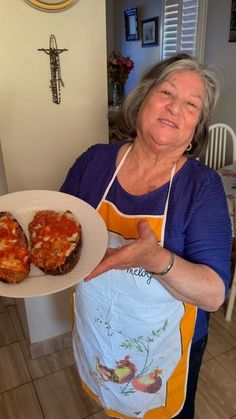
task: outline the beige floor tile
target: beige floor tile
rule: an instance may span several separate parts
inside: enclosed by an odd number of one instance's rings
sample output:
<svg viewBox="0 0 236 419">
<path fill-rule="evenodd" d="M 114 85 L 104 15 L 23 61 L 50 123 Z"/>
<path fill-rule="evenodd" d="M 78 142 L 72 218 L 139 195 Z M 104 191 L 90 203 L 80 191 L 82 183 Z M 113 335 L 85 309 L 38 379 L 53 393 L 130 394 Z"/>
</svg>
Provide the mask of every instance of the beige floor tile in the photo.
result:
<svg viewBox="0 0 236 419">
<path fill-rule="evenodd" d="M 209 360 L 210 359 L 212 359 L 212 355 L 207 351 L 207 348 L 204 353 L 203 359 L 203 363 Z"/>
<path fill-rule="evenodd" d="M 231 349 L 236 347 L 236 321 L 234 320 L 227 322 L 224 317 L 224 313 L 221 308 L 221 310 L 211 315 L 209 331 L 209 337 L 208 341 L 207 348 L 208 353 L 214 357 L 219 355 Z"/>
<path fill-rule="evenodd" d="M 0 393 L 1 393 L 10 389 L 26 383 L 30 381 L 30 378 L 28 372 L 22 353 L 19 343 L 13 343 L 13 344 L 0 348 Z"/>
<path fill-rule="evenodd" d="M 16 388 L 12 390 L 6 392 L 0 395 L 0 418 L 5 419 L 44 419 L 33 385 L 29 383 L 22 386 Z"/>
<path fill-rule="evenodd" d="M 227 372 L 236 382 L 236 349 L 233 349 L 217 357 L 216 360 Z"/>
<path fill-rule="evenodd" d="M 35 379 L 34 384 L 38 397 L 40 403 L 44 413 L 45 419 L 73 419 L 71 418 L 81 419 L 86 417 L 101 410 L 101 407 L 94 401 L 88 397 L 81 387 L 78 374 L 74 366 L 72 366 L 53 374 L 36 380 Z"/>
<path fill-rule="evenodd" d="M 236 414 L 236 383 L 224 369 L 219 365 L 215 359 L 213 359 L 204 363 L 201 369 L 196 401 L 197 414 L 199 419 L 227 419 Z"/>
<path fill-rule="evenodd" d="M 0 347 L 4 346 L 17 341 L 17 336 L 12 322 L 9 314 L 7 310 L 0 312 Z"/>
<path fill-rule="evenodd" d="M 5 308 L 10 306 L 15 305 L 15 300 L 13 298 L 7 297 L 2 297 L 3 306 L 5 307 Z"/>
<path fill-rule="evenodd" d="M 229 419 L 230 417 L 225 411 L 223 407 L 221 406 L 215 406 L 214 402 L 209 399 L 206 394 L 206 390 L 204 387 L 204 383 L 202 383 L 201 378 L 199 381 L 197 394 L 196 398 L 196 402 L 195 419 Z"/>
<path fill-rule="evenodd" d="M 70 331 L 65 333 L 43 341 L 37 342 L 30 344 L 29 351 L 30 349 L 30 355 L 32 359 L 36 359 L 62 350 L 66 348 L 71 348 L 72 346 L 72 336 Z"/>
<path fill-rule="evenodd" d="M 32 360 L 30 357 L 29 352 L 26 340 L 20 342 L 21 348 L 32 379 L 36 379 L 53 373 L 60 370 L 70 366 L 74 364 L 74 359 L 73 355 L 72 348 L 68 348 L 43 357 Z"/>
<path fill-rule="evenodd" d="M 3 302 L 3 297 L 0 296 L 0 312 L 4 311 L 5 309 Z"/>
<path fill-rule="evenodd" d="M 10 316 L 16 333 L 17 337 L 18 340 L 22 340 L 26 338 L 25 337 L 23 330 L 16 307 L 17 306 L 11 306 L 7 308 L 7 310 Z"/>
</svg>

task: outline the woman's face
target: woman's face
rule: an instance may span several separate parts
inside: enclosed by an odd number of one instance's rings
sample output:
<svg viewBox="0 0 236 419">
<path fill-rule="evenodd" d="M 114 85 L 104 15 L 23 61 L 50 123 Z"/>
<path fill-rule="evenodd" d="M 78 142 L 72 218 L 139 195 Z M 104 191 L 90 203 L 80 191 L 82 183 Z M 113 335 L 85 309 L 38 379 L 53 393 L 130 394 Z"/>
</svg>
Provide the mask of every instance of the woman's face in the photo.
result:
<svg viewBox="0 0 236 419">
<path fill-rule="evenodd" d="M 172 74 L 164 81 L 149 92 L 140 109 L 137 120 L 137 139 L 145 141 L 147 145 L 157 151 L 165 151 L 183 153 L 191 142 L 193 136 L 202 111 L 205 92 L 204 84 L 202 79 L 197 73 L 190 71 L 180 71 Z"/>
</svg>

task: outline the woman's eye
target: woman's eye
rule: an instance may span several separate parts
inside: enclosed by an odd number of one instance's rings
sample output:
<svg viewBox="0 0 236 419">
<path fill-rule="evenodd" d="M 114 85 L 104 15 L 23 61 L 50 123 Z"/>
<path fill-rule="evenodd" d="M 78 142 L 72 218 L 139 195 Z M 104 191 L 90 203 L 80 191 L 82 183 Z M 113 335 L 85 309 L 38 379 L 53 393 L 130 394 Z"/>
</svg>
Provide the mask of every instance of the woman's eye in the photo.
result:
<svg viewBox="0 0 236 419">
<path fill-rule="evenodd" d="M 161 90 L 161 93 L 165 94 L 163 95 L 171 96 L 171 92 L 167 90 L 163 90 L 165 89 Z"/>
<path fill-rule="evenodd" d="M 194 109 L 198 110 L 198 107 L 195 103 L 191 102 L 187 102 L 188 105 Z"/>
</svg>

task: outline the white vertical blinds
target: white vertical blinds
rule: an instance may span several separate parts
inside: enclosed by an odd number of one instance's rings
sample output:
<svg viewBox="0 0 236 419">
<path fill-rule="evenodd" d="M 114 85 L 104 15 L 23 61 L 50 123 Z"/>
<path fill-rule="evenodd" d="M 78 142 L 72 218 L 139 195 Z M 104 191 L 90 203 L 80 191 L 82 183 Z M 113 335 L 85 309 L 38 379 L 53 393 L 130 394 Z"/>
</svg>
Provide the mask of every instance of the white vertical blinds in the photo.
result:
<svg viewBox="0 0 236 419">
<path fill-rule="evenodd" d="M 188 53 L 191 55 L 196 55 L 196 41 L 198 24 L 199 8 L 199 0 L 164 0 L 163 26 L 162 41 L 162 57 L 166 58 L 180 51 Z"/>
</svg>

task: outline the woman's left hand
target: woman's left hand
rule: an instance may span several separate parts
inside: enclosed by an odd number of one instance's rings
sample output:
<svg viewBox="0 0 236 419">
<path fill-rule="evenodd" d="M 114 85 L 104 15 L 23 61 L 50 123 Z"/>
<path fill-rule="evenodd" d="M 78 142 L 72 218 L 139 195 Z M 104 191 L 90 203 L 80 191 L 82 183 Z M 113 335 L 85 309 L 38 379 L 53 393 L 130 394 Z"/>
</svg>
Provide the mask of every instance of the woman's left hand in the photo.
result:
<svg viewBox="0 0 236 419">
<path fill-rule="evenodd" d="M 157 258 L 158 252 L 167 252 L 163 249 L 162 249 L 157 240 L 156 236 L 154 232 L 150 227 L 148 221 L 140 221 L 137 226 L 138 232 L 138 238 L 133 243 L 125 245 L 119 248 L 108 248 L 102 261 L 85 279 L 86 282 L 103 273 L 108 271 L 112 269 L 121 270 L 130 268 L 135 267 L 142 267 L 147 270 L 152 270 L 151 268 L 153 261 Z"/>
<path fill-rule="evenodd" d="M 206 265 L 192 263 L 175 255 L 175 260 L 173 268 L 168 274 L 163 277 L 157 275 L 155 277 L 172 296 L 178 300 L 195 305 L 207 311 L 216 311 L 222 303 L 224 299 L 225 288 L 222 280 L 216 272 Z M 148 221 L 140 221 L 137 226 L 138 234 L 138 238 L 133 242 L 116 249 L 112 248 L 108 248 L 101 263 L 83 280 L 86 282 L 112 269 L 121 270 L 138 267 L 142 267 L 147 271 L 160 272 L 167 266 L 170 258 L 170 251 L 160 246 L 154 232 L 150 227 Z"/>
</svg>

